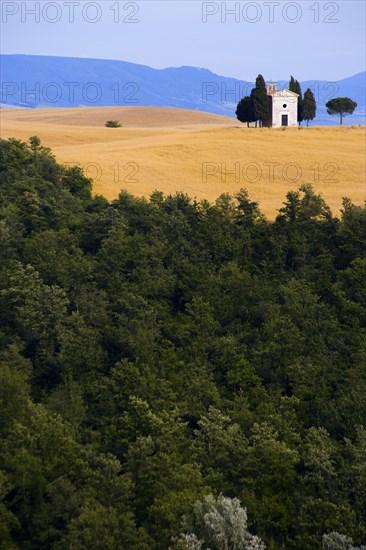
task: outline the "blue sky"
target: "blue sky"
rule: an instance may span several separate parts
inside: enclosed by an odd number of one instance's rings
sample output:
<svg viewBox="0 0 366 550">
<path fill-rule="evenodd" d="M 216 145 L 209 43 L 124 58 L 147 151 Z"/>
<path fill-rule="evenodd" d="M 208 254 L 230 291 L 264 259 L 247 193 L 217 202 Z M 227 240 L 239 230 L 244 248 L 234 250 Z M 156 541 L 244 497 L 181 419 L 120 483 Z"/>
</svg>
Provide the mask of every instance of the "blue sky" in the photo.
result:
<svg viewBox="0 0 366 550">
<path fill-rule="evenodd" d="M 287 79 L 291 73 L 300 80 L 312 79 L 337 80 L 365 70 L 365 31 L 366 21 L 364 1 L 259 1 L 203 2 L 199 0 L 162 1 L 148 0 L 143 1 L 105 0 L 93 2 L 88 0 L 74 0 L 11 1 L 1 0 L 2 22 L 1 52 L 125 60 L 158 68 L 187 65 L 207 68 L 219 74 L 252 81 L 260 71 L 268 80 Z"/>
</svg>

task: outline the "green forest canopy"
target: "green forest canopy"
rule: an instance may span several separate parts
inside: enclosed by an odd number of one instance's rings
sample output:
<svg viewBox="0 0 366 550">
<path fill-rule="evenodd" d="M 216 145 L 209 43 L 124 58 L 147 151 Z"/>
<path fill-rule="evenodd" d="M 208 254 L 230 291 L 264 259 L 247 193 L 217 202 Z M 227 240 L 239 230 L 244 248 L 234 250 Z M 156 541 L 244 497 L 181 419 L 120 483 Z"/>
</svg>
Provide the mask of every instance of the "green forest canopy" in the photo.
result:
<svg viewBox="0 0 366 550">
<path fill-rule="evenodd" d="M 91 194 L 91 183 L 78 167 L 64 168 L 35 137 L 27 144 L 13 139 L 1 141 L 0 230 L 0 431 L 0 539 L 4 549 L 153 549 L 182 548 L 184 525 L 193 524 L 197 502 L 220 502 L 221 494 L 246 508 L 249 533 L 260 538 L 269 549 L 319 549 L 335 537 L 359 545 L 366 539 L 366 257 L 366 210 L 345 198 L 340 219 L 334 216 L 322 198 L 308 185 L 289 193 L 274 223 L 269 223 L 244 189 L 234 196 L 223 195 L 213 204 L 194 201 L 182 193 L 167 197 L 156 191 L 147 201 L 124 192 L 113 202 Z"/>
</svg>

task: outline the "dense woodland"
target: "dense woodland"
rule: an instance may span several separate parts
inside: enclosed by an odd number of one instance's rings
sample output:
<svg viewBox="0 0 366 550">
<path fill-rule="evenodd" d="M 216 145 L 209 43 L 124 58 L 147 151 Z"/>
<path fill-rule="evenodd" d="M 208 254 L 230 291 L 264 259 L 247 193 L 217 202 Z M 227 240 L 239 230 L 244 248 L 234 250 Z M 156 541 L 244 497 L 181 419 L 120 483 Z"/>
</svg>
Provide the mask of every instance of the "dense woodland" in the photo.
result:
<svg viewBox="0 0 366 550">
<path fill-rule="evenodd" d="M 366 210 L 345 198 L 341 215 L 336 218 L 310 185 L 289 193 L 274 223 L 268 222 L 244 189 L 235 196 L 222 195 L 215 203 L 198 202 L 182 194 L 167 197 L 156 191 L 148 201 L 123 192 L 113 203 L 91 193 L 92 182 L 77 168 L 62 167 L 36 137 L 27 142 L 1 140 L 0 233 L 0 494 L 0 549 L 111 550 L 166 550 L 170 548 L 234 549 L 245 548 L 293 549 L 352 548 L 366 541 Z M 247 543 L 203 540 L 194 523 L 198 505 L 239 501 L 253 540 Z M 343 545 L 331 546 L 331 532 Z"/>
</svg>

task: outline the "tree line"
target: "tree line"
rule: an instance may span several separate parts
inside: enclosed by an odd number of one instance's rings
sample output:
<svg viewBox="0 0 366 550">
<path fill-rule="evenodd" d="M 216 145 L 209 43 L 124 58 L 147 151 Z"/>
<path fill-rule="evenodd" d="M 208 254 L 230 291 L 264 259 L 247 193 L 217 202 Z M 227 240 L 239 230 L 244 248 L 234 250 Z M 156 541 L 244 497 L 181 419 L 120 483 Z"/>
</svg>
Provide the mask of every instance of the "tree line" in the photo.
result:
<svg viewBox="0 0 366 550">
<path fill-rule="evenodd" d="M 155 191 L 148 200 L 123 192 L 112 202 L 91 193 L 92 183 L 78 167 L 59 166 L 51 152 L 35 136 L 27 143 L 13 139 L 0 141 L 0 545 L 4 549 L 100 550 L 241 549 L 331 550 L 358 547 L 366 540 L 366 358 L 366 208 L 345 199 L 337 217 L 309 184 L 288 193 L 274 222 L 269 222 L 244 189 L 234 195 L 222 194 L 214 203 L 193 200 L 183 193 L 167 196 Z"/>
</svg>

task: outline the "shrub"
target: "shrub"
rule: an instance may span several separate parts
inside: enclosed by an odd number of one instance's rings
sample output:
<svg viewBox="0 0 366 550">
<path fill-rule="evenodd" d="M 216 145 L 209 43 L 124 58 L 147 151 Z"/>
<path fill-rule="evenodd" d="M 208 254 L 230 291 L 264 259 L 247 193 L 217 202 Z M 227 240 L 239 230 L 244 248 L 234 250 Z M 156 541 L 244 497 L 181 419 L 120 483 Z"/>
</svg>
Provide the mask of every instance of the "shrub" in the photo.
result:
<svg viewBox="0 0 366 550">
<path fill-rule="evenodd" d="M 122 122 L 121 124 L 119 120 L 109 120 L 105 122 L 105 127 L 114 128 L 118 128 L 122 127 Z"/>
</svg>

